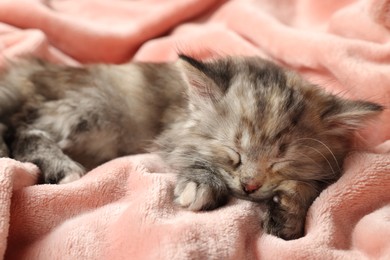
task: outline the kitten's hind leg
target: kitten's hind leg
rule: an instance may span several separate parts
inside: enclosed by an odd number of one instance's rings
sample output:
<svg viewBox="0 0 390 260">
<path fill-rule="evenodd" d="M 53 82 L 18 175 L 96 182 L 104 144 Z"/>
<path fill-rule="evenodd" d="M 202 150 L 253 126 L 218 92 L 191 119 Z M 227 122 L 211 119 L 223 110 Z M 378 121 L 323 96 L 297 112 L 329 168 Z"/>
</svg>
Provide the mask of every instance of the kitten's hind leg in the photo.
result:
<svg viewBox="0 0 390 260">
<path fill-rule="evenodd" d="M 183 207 L 193 211 L 204 210 L 210 210 L 222 205 L 225 204 L 228 198 L 228 190 L 225 183 L 214 174 L 213 171 L 206 169 L 199 169 L 198 167 L 184 169 L 184 172 L 178 176 L 177 182 L 174 193 L 176 203 Z"/>
<path fill-rule="evenodd" d="M 11 146 L 12 148 L 12 156 L 17 160 L 25 162 L 31 162 L 37 165 L 41 171 L 41 183 L 50 183 L 55 184 L 60 183 L 67 183 L 78 179 L 86 173 L 83 167 L 64 154 L 58 145 L 52 139 L 48 133 L 41 130 L 28 128 L 19 128 L 16 133 L 15 138 Z"/>
</svg>

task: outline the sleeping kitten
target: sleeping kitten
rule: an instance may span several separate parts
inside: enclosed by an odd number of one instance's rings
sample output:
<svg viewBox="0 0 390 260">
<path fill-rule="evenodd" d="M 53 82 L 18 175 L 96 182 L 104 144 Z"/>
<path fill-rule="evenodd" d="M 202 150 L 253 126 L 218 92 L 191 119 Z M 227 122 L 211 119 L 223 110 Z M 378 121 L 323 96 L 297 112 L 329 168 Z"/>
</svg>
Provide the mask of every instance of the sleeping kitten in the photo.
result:
<svg viewBox="0 0 390 260">
<path fill-rule="evenodd" d="M 32 162 L 41 167 L 43 183 L 66 183 L 80 178 L 87 170 L 118 156 L 145 152 L 153 139 L 155 149 L 178 174 L 177 184 L 174 192 L 177 204 L 194 211 L 213 209 L 224 204 L 230 195 L 265 204 L 263 223 L 265 231 L 286 239 L 293 239 L 303 235 L 305 217 L 309 206 L 325 187 L 340 177 L 343 160 L 350 148 L 354 131 L 382 110 L 382 106 L 370 102 L 345 100 L 327 93 L 305 81 L 295 74 L 257 57 L 230 57 L 204 62 L 180 54 L 180 59 L 175 63 L 132 63 L 121 65 L 92 65 L 81 68 L 75 68 L 50 64 L 35 60 L 28 60 L 14 65 L 0 76 L 0 131 L 8 146 L 0 143 L 0 154 L 10 156 L 18 160 Z"/>
</svg>

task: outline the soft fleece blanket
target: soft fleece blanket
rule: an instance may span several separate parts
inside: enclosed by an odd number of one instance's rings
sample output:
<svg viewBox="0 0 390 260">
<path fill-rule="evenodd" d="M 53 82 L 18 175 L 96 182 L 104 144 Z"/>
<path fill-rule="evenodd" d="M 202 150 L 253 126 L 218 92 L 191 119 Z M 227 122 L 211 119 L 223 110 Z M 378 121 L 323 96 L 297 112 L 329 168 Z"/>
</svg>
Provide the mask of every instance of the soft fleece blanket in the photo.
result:
<svg viewBox="0 0 390 260">
<path fill-rule="evenodd" d="M 321 193 L 308 211 L 305 237 L 288 242 L 263 233 L 259 224 L 261 211 L 255 203 L 233 199 L 225 206 L 213 211 L 194 213 L 179 208 L 172 203 L 172 193 L 175 179 L 173 173 L 157 156 L 150 154 L 129 156 L 111 161 L 90 172 L 80 180 L 66 185 L 34 185 L 39 170 L 33 165 L 4 158 L 0 160 L 0 258 L 11 259 L 390 259 L 390 140 L 390 113 L 388 108 L 382 116 L 360 135 L 372 149 L 365 152 L 355 152 L 346 159 L 342 178 Z M 273 60 L 300 73 L 309 80 L 322 86 L 332 92 L 351 98 L 367 99 L 390 107 L 390 0 L 306 0 L 284 1 L 264 0 L 248 1 L 198 0 L 176 1 L 172 0 L 118 1 L 104 0 L 0 0 L 0 66 L 5 66 L 5 60 L 32 54 L 55 62 L 76 65 L 92 62 L 121 63 L 129 60 L 164 61 L 177 59 L 177 51 L 195 53 L 204 59 L 214 55 L 259 55 Z"/>
</svg>

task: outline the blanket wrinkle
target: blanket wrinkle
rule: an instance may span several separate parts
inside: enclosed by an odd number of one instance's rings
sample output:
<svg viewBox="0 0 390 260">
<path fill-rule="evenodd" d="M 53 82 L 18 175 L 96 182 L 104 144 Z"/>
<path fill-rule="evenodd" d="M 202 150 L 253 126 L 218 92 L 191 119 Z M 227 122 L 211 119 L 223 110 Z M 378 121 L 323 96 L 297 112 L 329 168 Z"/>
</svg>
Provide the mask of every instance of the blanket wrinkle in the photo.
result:
<svg viewBox="0 0 390 260">
<path fill-rule="evenodd" d="M 10 213 L 12 193 L 13 189 L 14 191 L 20 190 L 24 187 L 30 186 L 36 183 L 39 171 L 37 167 L 29 163 L 20 163 L 8 158 L 0 158 L 0 226 L 0 255 L 3 256 L 6 250 L 7 242 L 7 238 L 9 234 L 10 222 L 11 215 Z"/>
<path fill-rule="evenodd" d="M 72 1 L 48 1 L 46 6 L 42 1 L 20 0 L 16 1 L 1 1 L 0 6 L 0 21 L 22 28 L 36 28 L 45 33 L 56 47 L 81 62 L 123 62 L 131 58 L 136 50 L 143 42 L 158 36 L 171 29 L 174 25 L 196 16 L 216 4 L 218 0 L 192 0 L 180 2 L 170 0 L 164 1 L 126 2 L 118 1 L 114 6 L 110 1 L 96 0 L 83 1 L 79 4 Z M 29 6 L 29 8 L 20 8 L 23 6 Z"/>
<path fill-rule="evenodd" d="M 284 1 L 258 0 L 146 0 L 142 1 L 76 0 L 2 0 L 0 4 L 0 68 L 5 68 L 9 60 L 34 55 L 57 63 L 78 66 L 92 62 L 121 63 L 129 60 L 163 62 L 177 60 L 177 52 L 184 52 L 202 58 L 230 55 L 257 55 L 274 61 L 298 72 L 314 84 L 318 84 L 330 92 L 354 99 L 365 99 L 380 103 L 388 108 L 359 135 L 373 149 L 352 152 L 343 165 L 343 177 L 323 191 L 310 207 L 307 217 L 304 237 L 289 242 L 262 232 L 260 219 L 262 212 L 258 204 L 233 198 L 225 206 L 209 212 L 192 212 L 181 209 L 173 203 L 174 173 L 156 154 L 144 154 L 122 157 L 103 164 L 78 181 L 64 185 L 35 185 L 39 171 L 35 165 L 0 157 L 0 259 L 390 259 L 390 183 L 390 0 L 332 0 L 326 1 L 306 0 Z"/>
</svg>

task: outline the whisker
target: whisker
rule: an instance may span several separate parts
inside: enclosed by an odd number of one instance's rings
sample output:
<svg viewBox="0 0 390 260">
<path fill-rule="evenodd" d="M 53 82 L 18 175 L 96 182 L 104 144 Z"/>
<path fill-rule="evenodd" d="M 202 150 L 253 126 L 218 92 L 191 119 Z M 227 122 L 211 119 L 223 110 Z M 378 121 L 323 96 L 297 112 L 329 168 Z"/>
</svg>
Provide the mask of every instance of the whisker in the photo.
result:
<svg viewBox="0 0 390 260">
<path fill-rule="evenodd" d="M 330 167 L 330 170 L 331 168 L 333 175 L 336 177 L 337 176 L 336 173 L 333 168 L 330 162 L 322 152 L 315 148 L 307 145 L 303 145 L 305 146 L 312 149 L 313 150 L 319 153 L 327 162 Z"/>
<path fill-rule="evenodd" d="M 298 154 L 309 159 L 320 168 L 322 168 L 322 167 L 319 163 L 309 156 L 303 153 L 297 152 L 295 153 L 299 153 Z M 315 179 L 313 180 L 317 181 L 321 181 L 320 182 L 330 185 L 329 184 L 333 183 L 333 177 L 331 181 L 322 178 L 321 180 Z M 287 162 L 295 162 L 298 160 L 284 160 Z M 297 180 L 297 181 L 304 182 L 306 181 L 301 180 Z M 333 170 L 332 173 L 334 174 Z M 283 160 L 282 162 L 284 162 Z"/>
<path fill-rule="evenodd" d="M 322 145 L 329 151 L 333 158 L 335 162 L 337 167 L 338 167 L 339 172 L 341 172 L 341 168 L 334 154 L 330 148 L 324 143 L 321 141 L 317 139 L 311 138 L 300 138 L 299 140 L 298 138 L 298 142 L 300 140 L 310 140 L 315 141 L 321 144 Z"/>
<path fill-rule="evenodd" d="M 298 154 L 305 157 L 309 159 L 313 162 L 320 168 L 321 168 L 321 165 L 316 161 L 314 159 L 303 153 L 297 152 Z"/>
</svg>

